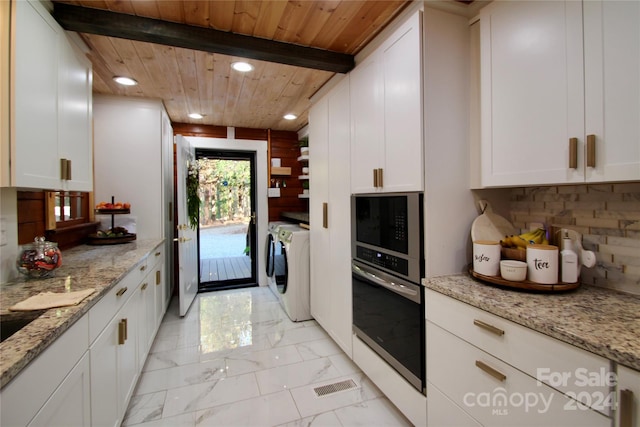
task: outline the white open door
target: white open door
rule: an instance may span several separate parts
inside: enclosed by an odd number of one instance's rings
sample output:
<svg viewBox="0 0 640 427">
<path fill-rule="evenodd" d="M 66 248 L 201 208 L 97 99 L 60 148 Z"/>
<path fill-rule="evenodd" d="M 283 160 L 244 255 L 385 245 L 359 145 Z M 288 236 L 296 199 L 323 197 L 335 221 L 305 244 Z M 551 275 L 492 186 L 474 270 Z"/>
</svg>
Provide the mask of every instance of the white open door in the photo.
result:
<svg viewBox="0 0 640 427">
<path fill-rule="evenodd" d="M 181 135 L 176 135 L 177 199 L 178 260 L 179 276 L 179 316 L 185 316 L 198 291 L 198 264 L 197 241 L 197 229 L 191 228 L 188 217 L 186 186 L 189 164 L 195 161 L 195 151 L 191 144 Z"/>
</svg>

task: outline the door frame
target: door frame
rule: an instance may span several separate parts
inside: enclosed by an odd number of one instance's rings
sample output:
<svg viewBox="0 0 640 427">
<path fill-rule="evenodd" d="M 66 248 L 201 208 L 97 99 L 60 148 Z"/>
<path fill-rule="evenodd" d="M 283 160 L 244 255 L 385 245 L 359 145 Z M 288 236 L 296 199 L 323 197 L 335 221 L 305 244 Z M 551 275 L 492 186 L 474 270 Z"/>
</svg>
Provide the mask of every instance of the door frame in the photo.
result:
<svg viewBox="0 0 640 427">
<path fill-rule="evenodd" d="M 257 245 L 256 270 L 258 286 L 267 286 L 266 272 L 262 264 L 266 257 L 264 241 L 266 243 L 268 224 L 268 200 L 267 193 L 268 189 L 267 154 L 267 140 L 255 140 L 233 139 L 198 137 L 189 136 L 185 138 L 191 142 L 192 146 L 196 149 L 208 149 L 224 151 L 232 151 L 251 152 L 255 153 L 256 180 L 255 184 L 256 188 L 256 231 Z"/>
<path fill-rule="evenodd" d="M 202 159 L 212 159 L 228 161 L 240 161 L 249 162 L 250 166 L 250 190 L 251 213 L 257 215 L 257 182 L 256 153 L 252 151 L 230 150 L 224 150 L 205 148 L 195 148 L 195 155 L 196 161 Z M 249 278 L 230 279 L 226 281 L 206 282 L 209 285 L 203 286 L 201 279 L 201 270 L 199 273 L 200 277 L 198 286 L 199 292 L 203 292 L 227 289 L 234 289 L 240 287 L 257 286 L 258 282 L 257 261 L 258 251 L 254 250 L 258 247 L 257 233 L 256 235 L 257 224 L 250 218 L 248 236 L 249 234 L 250 244 L 251 273 Z M 200 227 L 198 227 L 198 253 L 199 265 L 202 259 L 200 249 L 201 240 L 200 237 Z"/>
</svg>

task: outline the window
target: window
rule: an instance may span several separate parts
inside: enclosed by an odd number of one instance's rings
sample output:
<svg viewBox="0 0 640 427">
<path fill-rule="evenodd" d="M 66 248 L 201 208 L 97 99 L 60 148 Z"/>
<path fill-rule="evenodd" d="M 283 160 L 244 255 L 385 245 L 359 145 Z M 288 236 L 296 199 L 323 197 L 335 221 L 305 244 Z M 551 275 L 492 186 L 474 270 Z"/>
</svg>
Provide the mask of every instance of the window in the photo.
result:
<svg viewBox="0 0 640 427">
<path fill-rule="evenodd" d="M 55 217 L 55 228 L 58 229 L 72 226 L 84 223 L 89 222 L 90 218 L 89 211 L 89 193 L 81 192 L 58 191 L 49 193 L 47 198 L 49 201 L 48 218 L 47 223 L 52 224 Z"/>
</svg>

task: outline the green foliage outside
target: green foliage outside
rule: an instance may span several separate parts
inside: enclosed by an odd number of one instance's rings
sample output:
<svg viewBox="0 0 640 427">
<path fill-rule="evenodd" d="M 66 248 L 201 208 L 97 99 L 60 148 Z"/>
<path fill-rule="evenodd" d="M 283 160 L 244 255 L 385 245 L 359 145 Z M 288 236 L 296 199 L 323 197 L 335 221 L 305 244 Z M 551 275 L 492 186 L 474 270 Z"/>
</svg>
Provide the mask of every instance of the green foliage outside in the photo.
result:
<svg viewBox="0 0 640 427">
<path fill-rule="evenodd" d="M 251 214 L 250 185 L 250 162 L 242 160 L 204 159 L 199 159 L 199 195 L 202 202 L 200 206 L 200 226 L 207 226 L 230 222 L 248 222 Z"/>
</svg>

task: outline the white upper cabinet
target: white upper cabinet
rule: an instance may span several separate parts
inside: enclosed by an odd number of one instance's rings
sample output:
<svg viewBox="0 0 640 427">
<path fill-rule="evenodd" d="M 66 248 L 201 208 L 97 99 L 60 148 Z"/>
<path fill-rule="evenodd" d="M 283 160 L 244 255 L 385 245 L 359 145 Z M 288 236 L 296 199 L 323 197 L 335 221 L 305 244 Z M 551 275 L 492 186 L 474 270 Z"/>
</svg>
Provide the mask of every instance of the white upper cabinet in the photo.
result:
<svg viewBox="0 0 640 427">
<path fill-rule="evenodd" d="M 587 165 L 586 178 L 589 182 L 607 181 L 640 180 L 640 1 L 596 1 L 590 0 L 583 3 L 584 12 L 585 98 L 586 135 L 594 135 L 595 143 L 594 166 Z"/>
<path fill-rule="evenodd" d="M 585 2 L 583 19 L 583 2 L 522 1 L 492 3 L 481 11 L 481 164 L 482 186 L 533 185 L 640 179 L 639 107 L 640 97 L 639 57 L 640 47 L 638 2 Z"/>
<path fill-rule="evenodd" d="M 91 191 L 93 186 L 91 117 L 92 113 L 92 67 L 90 61 L 79 50 L 40 2 L 22 1 L 11 3 L 14 10 L 12 49 L 12 80 L 11 93 L 12 119 L 10 177 L 6 177 L 1 185 L 28 188 Z"/>
<path fill-rule="evenodd" d="M 353 193 L 412 191 L 422 191 L 424 186 L 422 154 L 422 33 L 421 20 L 422 14 L 419 10 L 405 22 L 372 53 L 350 73 L 351 85 L 351 189 Z"/>
</svg>

